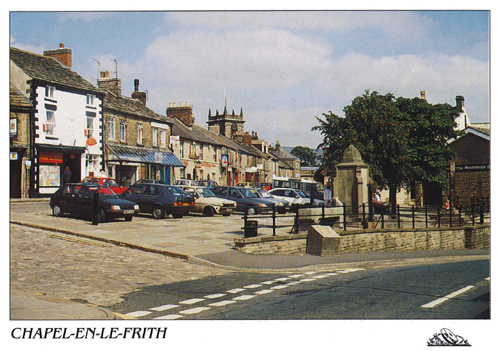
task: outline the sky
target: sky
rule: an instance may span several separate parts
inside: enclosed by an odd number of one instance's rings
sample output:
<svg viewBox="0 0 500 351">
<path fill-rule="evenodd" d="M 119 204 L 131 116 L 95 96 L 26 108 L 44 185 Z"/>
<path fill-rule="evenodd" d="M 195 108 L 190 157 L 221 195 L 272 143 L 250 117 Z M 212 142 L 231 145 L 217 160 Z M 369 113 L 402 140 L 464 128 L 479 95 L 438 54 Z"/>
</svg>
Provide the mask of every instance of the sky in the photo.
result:
<svg viewBox="0 0 500 351">
<path fill-rule="evenodd" d="M 72 50 L 73 70 L 97 87 L 98 71 L 108 71 L 122 80 L 122 95 L 130 96 L 134 88 L 134 79 L 140 79 L 139 90 L 148 92 L 147 106 L 158 113 L 165 114 L 169 103 L 187 102 L 192 106 L 196 124 L 206 129 L 209 110 L 222 112 L 226 103 L 229 112 L 243 110 L 246 132 L 254 131 L 271 145 L 279 141 L 281 146 L 305 146 L 316 148 L 322 141 L 321 133 L 310 130 L 319 123 L 316 118 L 330 112 L 343 117 L 343 108 L 367 90 L 409 98 L 418 97 L 423 90 L 429 103 L 447 103 L 455 107 L 456 95 L 464 96 L 466 110 L 472 123 L 489 122 L 490 92 L 490 14 L 487 10 L 457 11 L 445 10 L 403 11 L 362 10 L 350 11 L 325 10 L 293 11 L 179 11 L 44 12 L 27 10 L 9 12 L 10 46 L 37 53 L 58 48 L 60 42 Z"/>
</svg>

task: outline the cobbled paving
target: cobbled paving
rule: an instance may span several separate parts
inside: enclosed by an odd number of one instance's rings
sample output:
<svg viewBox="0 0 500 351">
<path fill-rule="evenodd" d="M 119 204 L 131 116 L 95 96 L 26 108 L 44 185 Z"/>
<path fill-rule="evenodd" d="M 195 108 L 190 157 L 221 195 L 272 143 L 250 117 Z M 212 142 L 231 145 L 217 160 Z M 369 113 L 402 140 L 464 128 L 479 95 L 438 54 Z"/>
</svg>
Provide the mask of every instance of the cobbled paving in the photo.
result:
<svg viewBox="0 0 500 351">
<path fill-rule="evenodd" d="M 105 243 L 23 226 L 10 225 L 10 272 L 11 288 L 28 292 L 45 294 L 60 298 L 86 302 L 100 306 L 108 306 L 123 302 L 123 295 L 150 285 L 166 284 L 190 279 L 194 280 L 209 276 L 227 274 L 229 270 L 195 264 L 179 259 Z"/>
</svg>

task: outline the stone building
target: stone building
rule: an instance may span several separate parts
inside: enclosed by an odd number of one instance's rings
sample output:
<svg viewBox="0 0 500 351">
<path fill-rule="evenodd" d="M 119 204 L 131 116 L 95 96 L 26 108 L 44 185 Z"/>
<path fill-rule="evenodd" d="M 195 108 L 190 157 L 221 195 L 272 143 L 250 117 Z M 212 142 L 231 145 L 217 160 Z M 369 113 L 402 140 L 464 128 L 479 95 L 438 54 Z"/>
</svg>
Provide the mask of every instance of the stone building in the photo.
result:
<svg viewBox="0 0 500 351">
<path fill-rule="evenodd" d="M 489 206 L 490 192 L 490 131 L 486 128 L 481 128 L 470 126 L 463 131 L 464 135 L 450 142 L 450 146 L 456 155 L 451 162 L 451 192 L 452 206 L 461 205 L 467 207 L 483 203 Z M 449 189 L 444 191 L 444 195 L 448 196 Z"/>
<path fill-rule="evenodd" d="M 10 160 L 10 198 L 27 198 L 30 185 L 29 171 L 31 167 L 30 122 L 30 115 L 32 108 L 30 101 L 18 90 L 10 83 L 10 152 L 9 156 Z"/>
<path fill-rule="evenodd" d="M 110 77 L 108 71 L 100 73 L 98 84 L 99 88 L 106 93 L 103 103 L 106 174 L 114 178 L 123 186 L 128 186 L 134 183 L 139 179 L 157 179 L 162 180 L 169 184 L 172 180 L 174 168 L 184 168 L 183 164 L 174 154 L 170 146 L 170 139 L 173 121 L 165 116 L 156 113 L 146 106 L 147 97 L 145 92 L 139 92 L 139 80 L 134 80 L 134 91 L 131 97 L 121 95 L 121 80 L 116 77 Z"/>
<path fill-rule="evenodd" d="M 10 84 L 31 102 L 29 130 L 29 167 L 28 196 L 33 197 L 48 196 L 56 191 L 62 183 L 63 170 L 67 167 L 72 171 L 71 181 L 77 182 L 86 176 L 96 173 L 103 167 L 102 110 L 103 93 L 71 69 L 72 51 L 61 44 L 59 49 L 46 51 L 41 55 L 10 47 Z"/>
</svg>

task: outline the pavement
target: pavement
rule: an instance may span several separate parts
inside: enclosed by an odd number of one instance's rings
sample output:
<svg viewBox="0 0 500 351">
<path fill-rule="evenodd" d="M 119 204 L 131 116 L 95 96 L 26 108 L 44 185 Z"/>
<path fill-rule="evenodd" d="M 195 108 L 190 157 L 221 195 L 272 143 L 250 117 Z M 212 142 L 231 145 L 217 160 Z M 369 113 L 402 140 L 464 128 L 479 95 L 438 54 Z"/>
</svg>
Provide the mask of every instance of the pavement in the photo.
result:
<svg viewBox="0 0 500 351">
<path fill-rule="evenodd" d="M 446 262 L 462 260 L 490 259 L 490 250 L 469 250 L 403 251 L 345 254 L 328 257 L 295 254 L 251 255 L 242 253 L 234 249 L 234 239 L 243 237 L 243 222 L 241 214 L 234 214 L 229 217 L 216 216 L 208 218 L 194 215 L 179 219 L 168 218 L 161 220 L 154 220 L 151 216 L 141 215 L 134 218 L 132 222 L 126 222 L 120 219 L 94 225 L 90 221 L 68 216 L 53 217 L 47 199 L 37 199 L 30 202 L 47 203 L 47 209 L 42 211 L 26 213 L 16 211 L 15 206 L 27 200 L 11 200 L 10 223 L 57 232 L 174 257 L 194 263 L 215 266 L 235 270 L 263 272 L 284 270 L 327 269 L 341 269 L 354 266 L 365 268 Z M 17 290 L 11 290 L 11 320 L 100 320 L 121 319 L 111 312 L 96 306 L 34 294 L 30 294 Z M 279 223 L 283 225 L 276 234 L 289 236 L 294 218 L 282 218 Z M 264 227 L 272 220 L 261 218 L 259 222 L 259 235 L 271 235 L 270 231 Z"/>
</svg>

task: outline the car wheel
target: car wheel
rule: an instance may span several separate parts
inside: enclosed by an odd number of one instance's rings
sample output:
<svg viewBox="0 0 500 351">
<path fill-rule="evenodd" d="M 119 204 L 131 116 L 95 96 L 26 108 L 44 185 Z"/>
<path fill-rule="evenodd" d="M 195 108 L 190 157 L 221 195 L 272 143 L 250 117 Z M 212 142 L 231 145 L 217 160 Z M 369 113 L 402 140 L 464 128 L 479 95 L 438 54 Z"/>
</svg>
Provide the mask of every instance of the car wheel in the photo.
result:
<svg viewBox="0 0 500 351">
<path fill-rule="evenodd" d="M 210 217 L 214 216 L 215 212 L 215 209 L 212 207 L 208 206 L 204 208 L 203 212 L 204 216 Z"/>
<path fill-rule="evenodd" d="M 172 214 L 173 218 L 183 218 L 183 214 Z"/>
<path fill-rule="evenodd" d="M 247 210 L 247 214 L 250 215 L 255 215 L 256 213 L 256 209 L 253 207 L 249 207 Z"/>
<path fill-rule="evenodd" d="M 134 216 L 125 216 L 125 221 L 132 221 L 133 217 Z"/>
<path fill-rule="evenodd" d="M 155 206 L 153 209 L 152 214 L 155 219 L 163 219 L 165 217 L 165 213 L 164 209 L 160 206 Z"/>
<path fill-rule="evenodd" d="M 61 207 L 59 207 L 61 206 L 57 204 L 55 205 L 54 206 L 52 210 L 54 216 L 58 217 L 62 217 L 63 215 L 63 211 Z"/>
<path fill-rule="evenodd" d="M 100 209 L 99 211 L 98 218 L 99 222 L 102 223 L 106 222 L 107 218 L 106 217 L 106 213 L 104 209 Z"/>
</svg>

